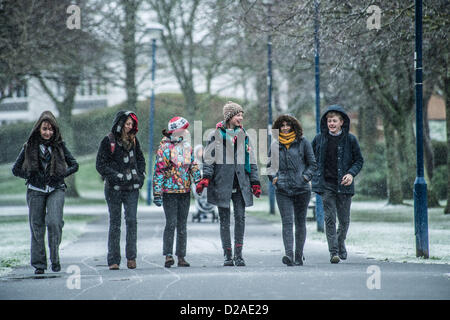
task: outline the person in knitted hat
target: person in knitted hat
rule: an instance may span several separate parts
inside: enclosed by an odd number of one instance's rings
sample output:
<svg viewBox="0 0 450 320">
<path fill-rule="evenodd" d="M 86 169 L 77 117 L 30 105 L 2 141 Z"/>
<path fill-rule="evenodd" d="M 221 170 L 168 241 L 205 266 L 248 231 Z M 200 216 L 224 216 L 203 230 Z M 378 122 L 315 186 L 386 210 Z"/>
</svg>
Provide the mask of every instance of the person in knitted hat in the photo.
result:
<svg viewBox="0 0 450 320">
<path fill-rule="evenodd" d="M 242 254 L 245 225 L 245 207 L 253 206 L 253 195 L 259 197 L 261 193 L 257 164 L 252 151 L 248 135 L 242 125 L 244 111 L 239 104 L 229 101 L 223 107 L 223 120 L 216 125 L 216 130 L 210 134 L 204 154 L 205 160 L 203 166 L 203 178 L 197 186 L 196 191 L 200 195 L 204 188 L 208 188 L 207 196 L 208 202 L 217 206 L 219 211 L 220 233 L 222 245 L 224 252 L 224 266 L 246 266 Z M 230 199 L 233 203 L 235 225 L 234 232 L 234 257 L 233 259 L 230 231 Z"/>
<path fill-rule="evenodd" d="M 108 205 L 110 221 L 108 239 L 108 251 L 107 260 L 110 270 L 118 270 L 121 261 L 120 246 L 121 213 L 123 204 L 126 224 L 126 250 L 127 266 L 130 270 L 136 268 L 137 244 L 137 210 L 139 195 L 139 191 L 144 184 L 146 163 L 139 141 L 136 135 L 138 131 L 138 118 L 134 112 L 121 110 L 116 115 L 114 119 L 111 131 L 108 135 L 104 137 L 100 144 L 96 160 L 96 169 L 105 181 L 105 197 Z"/>
<path fill-rule="evenodd" d="M 182 117 L 174 117 L 169 121 L 167 129 L 162 130 L 163 137 L 157 150 L 153 178 L 153 192 L 155 205 L 163 207 L 166 219 L 166 223 L 163 235 L 163 254 L 165 257 L 165 267 L 169 268 L 174 264 L 173 251 L 174 238 L 175 228 L 177 232 L 176 253 L 179 267 L 189 267 L 190 265 L 185 259 L 186 254 L 187 234 L 186 227 L 190 204 L 190 198 L 191 176 L 195 183 L 199 182 L 201 178 L 201 173 L 195 160 L 192 148 L 190 142 L 188 128 L 190 123 Z"/>
<path fill-rule="evenodd" d="M 47 262 L 45 244 L 45 233 L 48 228 L 48 242 L 52 271 L 59 272 L 61 268 L 59 257 L 59 247 L 62 238 L 63 220 L 63 210 L 66 186 L 63 180 L 78 170 L 78 164 L 64 143 L 55 116 L 49 111 L 44 111 L 38 119 L 12 168 L 12 172 L 15 176 L 26 179 L 27 191 L 26 197 L 29 210 L 29 218 L 31 234 L 31 264 L 35 269 L 35 274 L 43 274 L 47 268 Z"/>
</svg>

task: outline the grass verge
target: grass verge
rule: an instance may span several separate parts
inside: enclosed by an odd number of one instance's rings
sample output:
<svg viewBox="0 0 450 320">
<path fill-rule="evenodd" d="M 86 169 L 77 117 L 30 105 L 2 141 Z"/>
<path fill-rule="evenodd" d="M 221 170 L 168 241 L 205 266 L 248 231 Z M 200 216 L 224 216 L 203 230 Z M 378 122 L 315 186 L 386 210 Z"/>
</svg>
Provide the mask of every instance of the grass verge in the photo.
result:
<svg viewBox="0 0 450 320">
<path fill-rule="evenodd" d="M 27 216 L 12 216 L 2 215 L 0 219 L 0 276 L 7 274 L 15 267 L 30 264 L 30 232 L 28 218 Z M 95 219 L 95 216 L 83 215 L 68 215 L 63 218 L 65 222 L 62 237 L 61 248 L 76 240 L 84 231 L 87 223 Z M 48 252 L 47 238 L 46 236 L 46 247 Z"/>
<path fill-rule="evenodd" d="M 426 259 L 416 257 L 414 222 L 414 208 L 411 204 L 391 206 L 384 201 L 377 201 L 353 201 L 351 212 L 351 221 L 346 241 L 347 250 L 351 253 L 359 253 L 369 258 L 386 261 L 416 263 L 433 263 L 450 264 L 450 215 L 444 215 L 442 208 L 428 208 L 428 229 L 430 258 Z M 317 231 L 317 225 L 315 221 L 307 221 L 307 241 L 317 241 L 326 244 L 326 237 L 324 233 Z M 281 223 L 279 212 L 272 216 L 268 211 L 261 210 L 249 211 L 247 214 L 275 223 Z M 268 202 L 267 197 L 259 200 L 255 203 Z M 311 217 L 310 211 L 307 216 Z"/>
</svg>

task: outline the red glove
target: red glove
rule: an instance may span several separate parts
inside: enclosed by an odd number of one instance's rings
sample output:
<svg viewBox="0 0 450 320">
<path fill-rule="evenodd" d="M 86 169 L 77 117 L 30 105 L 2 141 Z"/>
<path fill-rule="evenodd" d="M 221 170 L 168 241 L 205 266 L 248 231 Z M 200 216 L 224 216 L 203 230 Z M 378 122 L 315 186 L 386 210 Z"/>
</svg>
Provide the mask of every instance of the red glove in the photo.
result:
<svg viewBox="0 0 450 320">
<path fill-rule="evenodd" d="M 197 184 L 196 189 L 196 193 L 200 195 L 203 191 L 203 189 L 208 187 L 209 183 L 209 179 L 205 178 L 204 178 Z"/>
<path fill-rule="evenodd" d="M 261 193 L 261 189 L 260 185 L 252 185 L 252 193 L 258 198 L 260 197 Z"/>
</svg>

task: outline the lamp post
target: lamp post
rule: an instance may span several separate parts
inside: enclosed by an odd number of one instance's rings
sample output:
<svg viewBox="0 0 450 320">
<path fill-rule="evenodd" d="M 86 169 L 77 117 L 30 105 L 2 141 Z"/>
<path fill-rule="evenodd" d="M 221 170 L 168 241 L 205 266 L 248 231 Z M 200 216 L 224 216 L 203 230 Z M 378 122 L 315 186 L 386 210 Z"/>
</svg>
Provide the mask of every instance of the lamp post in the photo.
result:
<svg viewBox="0 0 450 320">
<path fill-rule="evenodd" d="M 429 258 L 428 227 L 427 196 L 427 185 L 424 176 L 423 143 L 423 127 L 422 98 L 423 90 L 422 67 L 422 0 L 415 0 L 415 70 L 416 124 L 416 145 L 417 151 L 416 155 L 417 167 L 417 174 L 414 186 L 414 220 L 415 224 L 416 254 L 417 257 Z"/>
<path fill-rule="evenodd" d="M 315 30 L 314 34 L 315 40 L 315 92 L 316 92 L 315 96 L 316 102 L 315 106 L 316 120 L 316 133 L 319 134 L 320 132 L 320 72 L 319 68 L 320 56 L 319 28 L 319 4 L 318 0 L 314 0 L 315 8 Z M 322 199 L 320 195 L 316 193 L 316 206 L 315 210 L 317 226 L 317 231 L 324 232 L 324 211 L 323 206 Z"/>
<path fill-rule="evenodd" d="M 151 205 L 152 201 L 152 179 L 153 159 L 153 155 L 154 123 L 154 98 L 155 94 L 154 89 L 155 78 L 156 68 L 156 37 L 163 30 L 160 28 L 150 28 L 146 30 L 151 34 L 152 59 L 151 74 L 151 96 L 150 100 L 149 123 L 149 155 L 148 159 L 149 165 L 147 180 L 147 205 Z"/>
<path fill-rule="evenodd" d="M 271 146 L 272 140 L 272 120 L 273 122 L 272 113 L 272 51 L 271 30 L 269 30 L 268 38 L 267 43 L 267 54 L 268 60 L 267 64 L 268 68 L 267 78 L 268 96 L 268 124 L 267 128 L 268 132 L 268 148 L 272 147 Z M 270 214 L 275 214 L 275 194 L 274 187 L 270 181 L 268 181 L 268 188 L 269 200 Z M 271 29 L 271 9 L 274 2 L 273 0 L 264 0 L 263 4 L 268 7 L 269 25 L 269 29 Z"/>
</svg>

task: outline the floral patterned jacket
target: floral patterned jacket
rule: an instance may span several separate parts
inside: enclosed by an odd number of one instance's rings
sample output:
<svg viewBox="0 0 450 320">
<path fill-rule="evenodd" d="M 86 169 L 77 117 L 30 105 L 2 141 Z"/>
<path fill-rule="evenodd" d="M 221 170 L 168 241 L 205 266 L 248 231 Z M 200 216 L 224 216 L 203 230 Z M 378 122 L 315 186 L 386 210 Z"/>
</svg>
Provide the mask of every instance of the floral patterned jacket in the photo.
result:
<svg viewBox="0 0 450 320">
<path fill-rule="evenodd" d="M 198 165 L 194 160 L 194 156 L 192 148 L 189 142 L 183 141 L 173 141 L 165 136 L 161 141 L 156 155 L 153 179 L 153 195 L 162 195 L 162 193 L 186 193 L 190 192 L 191 181 L 190 177 L 192 177 L 196 185 L 201 179 L 201 172 Z"/>
</svg>

